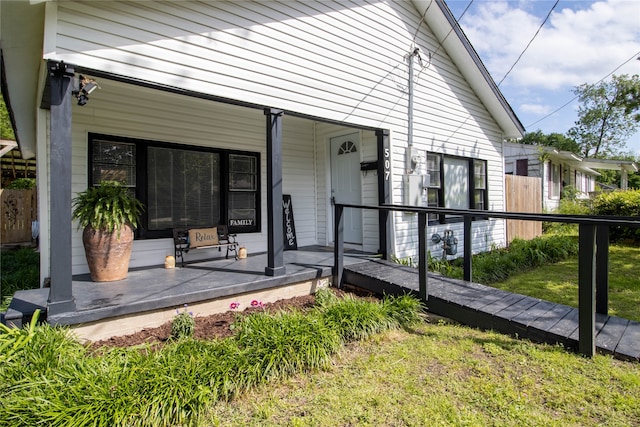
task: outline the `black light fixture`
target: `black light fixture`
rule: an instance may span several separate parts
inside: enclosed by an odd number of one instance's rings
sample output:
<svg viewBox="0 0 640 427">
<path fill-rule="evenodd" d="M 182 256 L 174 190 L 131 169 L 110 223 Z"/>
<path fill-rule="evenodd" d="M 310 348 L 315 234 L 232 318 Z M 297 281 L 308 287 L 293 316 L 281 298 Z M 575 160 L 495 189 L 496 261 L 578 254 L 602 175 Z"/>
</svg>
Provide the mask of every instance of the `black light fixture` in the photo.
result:
<svg viewBox="0 0 640 427">
<path fill-rule="evenodd" d="M 71 92 L 78 100 L 77 104 L 81 106 L 85 105 L 89 99 L 88 95 L 92 93 L 96 88 L 100 88 L 96 81 L 85 77 L 80 74 L 78 84 L 78 89 Z"/>
</svg>

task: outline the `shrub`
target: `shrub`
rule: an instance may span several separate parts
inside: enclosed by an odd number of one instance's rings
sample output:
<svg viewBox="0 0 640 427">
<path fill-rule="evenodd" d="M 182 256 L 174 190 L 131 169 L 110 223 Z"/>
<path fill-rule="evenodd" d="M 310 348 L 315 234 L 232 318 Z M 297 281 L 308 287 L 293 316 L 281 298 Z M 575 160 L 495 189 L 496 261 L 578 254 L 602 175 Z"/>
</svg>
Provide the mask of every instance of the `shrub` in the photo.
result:
<svg viewBox="0 0 640 427">
<path fill-rule="evenodd" d="M 30 189 L 35 187 L 36 185 L 36 180 L 33 178 L 18 178 L 14 180 L 7 186 L 5 187 L 8 189 Z"/>
<path fill-rule="evenodd" d="M 598 215 L 626 216 L 631 217 L 640 217 L 640 190 L 629 190 L 625 191 L 618 191 L 598 194 L 593 201 L 593 214 Z M 640 241 L 640 229 L 633 229 L 626 227 L 621 227 L 610 227 L 610 240 L 632 239 L 636 241 Z"/>
<path fill-rule="evenodd" d="M 582 201 L 574 199 L 564 199 L 560 200 L 559 206 L 553 213 L 569 215 L 588 215 L 592 212 L 586 201 Z M 575 234 L 578 228 L 578 224 L 571 224 L 551 222 L 543 222 L 543 233 L 570 234 Z"/>
<path fill-rule="evenodd" d="M 555 263 L 578 253 L 578 246 L 577 241 L 574 237 L 558 235 L 546 235 L 529 240 L 514 239 L 508 248 L 495 248 L 490 251 L 474 255 L 472 259 L 473 271 L 473 280 L 480 283 L 489 284 L 504 280 L 516 273 L 540 266 L 545 263 Z M 446 276 L 459 279 L 463 277 L 463 259 L 459 258 L 450 262 L 445 260 L 440 260 L 429 258 L 429 270 L 436 271 Z"/>
<path fill-rule="evenodd" d="M 43 425 L 52 426 L 199 426 L 199 418 L 206 406 L 218 400 L 231 398 L 239 393 L 267 380 L 322 367 L 340 347 L 344 336 L 365 337 L 372 331 L 378 331 L 415 321 L 420 304 L 410 297 L 385 298 L 384 302 L 333 297 L 327 291 L 320 298 L 325 304 L 305 314 L 298 312 L 279 312 L 274 314 L 262 311 L 240 318 L 235 329 L 236 335 L 227 339 L 207 341 L 187 338 L 172 341 L 154 352 L 150 346 L 104 350 L 95 354 L 73 339 L 68 329 L 46 325 L 29 327 L 35 333 L 28 339 L 22 339 L 30 332 L 17 329 L 6 341 L 15 351 L 0 361 L 0 383 L 5 387 L 0 410 L 0 425 L 23 426 Z M 185 310 L 175 317 L 193 318 Z"/>
<path fill-rule="evenodd" d="M 39 288 L 39 281 L 40 277 L 39 266 L 40 260 L 39 253 L 30 248 L 21 248 L 16 250 L 4 251 L 0 254 L 0 295 L 1 299 L 0 304 L 0 309 L 6 309 L 11 296 L 18 290 L 34 289 Z"/>
<path fill-rule="evenodd" d="M 381 304 L 374 304 L 369 301 L 356 298 L 349 294 L 335 303 L 322 308 L 322 315 L 325 321 L 330 325 L 331 329 L 337 331 L 342 341 L 347 342 L 367 338 L 372 335 L 389 329 L 397 324 L 393 319 L 388 316 L 384 308 Z"/>
<path fill-rule="evenodd" d="M 177 314 L 174 318 L 172 322 L 171 333 L 171 337 L 175 339 L 181 339 L 185 338 L 192 337 L 195 331 L 195 320 L 192 313 L 187 311 L 187 305 L 185 304 L 183 313 L 176 309 Z"/>
</svg>

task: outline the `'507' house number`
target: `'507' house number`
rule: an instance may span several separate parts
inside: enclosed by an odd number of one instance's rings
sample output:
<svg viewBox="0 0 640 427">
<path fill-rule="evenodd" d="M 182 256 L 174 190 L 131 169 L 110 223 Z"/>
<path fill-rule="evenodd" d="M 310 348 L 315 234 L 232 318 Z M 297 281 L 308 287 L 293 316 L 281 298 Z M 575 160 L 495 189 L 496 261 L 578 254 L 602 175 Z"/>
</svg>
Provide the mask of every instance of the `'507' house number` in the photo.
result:
<svg viewBox="0 0 640 427">
<path fill-rule="evenodd" d="M 384 180 L 387 181 L 390 179 L 390 149 L 385 147 L 384 152 Z"/>
</svg>

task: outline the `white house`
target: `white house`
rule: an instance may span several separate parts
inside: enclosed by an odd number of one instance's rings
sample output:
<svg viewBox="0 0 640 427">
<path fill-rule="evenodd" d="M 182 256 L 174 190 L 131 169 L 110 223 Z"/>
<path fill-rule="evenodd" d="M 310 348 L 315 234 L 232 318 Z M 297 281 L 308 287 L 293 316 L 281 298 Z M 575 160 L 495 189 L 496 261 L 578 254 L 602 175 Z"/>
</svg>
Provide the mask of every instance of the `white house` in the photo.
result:
<svg viewBox="0 0 640 427">
<path fill-rule="evenodd" d="M 571 152 L 558 150 L 552 147 L 513 143 L 505 143 L 504 155 L 505 159 L 505 173 L 523 176 L 541 177 L 542 197 L 542 205 L 544 210 L 550 212 L 558 208 L 563 191 L 566 187 L 570 186 L 575 190 L 577 199 L 588 199 L 591 192 L 596 191 L 596 177 L 601 174 L 596 169 L 618 170 L 621 174 L 621 189 L 628 189 L 628 173 L 638 172 L 638 166 L 634 161 L 620 160 L 592 159 L 583 157 Z"/>
<path fill-rule="evenodd" d="M 2 1 L 0 5 L 3 93 L 11 111 L 23 156 L 37 155 L 42 276 L 51 276 L 53 297 L 63 311 L 70 292 L 63 286 L 73 275 L 88 272 L 80 234 L 70 220 L 70 200 L 76 194 L 106 178 L 124 180 L 147 206 L 143 226 L 136 237 L 131 267 L 159 265 L 172 250 L 171 229 L 177 226 L 228 223 L 250 253 L 275 252 L 273 264 L 265 267 L 265 274 L 282 274 L 278 259 L 282 194 L 292 195 L 299 246 L 333 244 L 332 201 L 373 205 L 384 203 L 504 210 L 504 139 L 522 137 L 524 129 L 442 0 L 354 1 L 174 1 L 152 2 L 122 1 Z M 417 253 L 416 215 L 397 213 L 380 225 L 377 212 L 348 211 L 345 240 L 355 248 L 403 257 Z M 503 220 L 475 221 L 472 250 L 478 252 L 506 241 Z M 462 223 L 432 217 L 430 232 L 462 232 Z M 81 82 L 98 84 L 84 105 L 77 95 Z"/>
</svg>

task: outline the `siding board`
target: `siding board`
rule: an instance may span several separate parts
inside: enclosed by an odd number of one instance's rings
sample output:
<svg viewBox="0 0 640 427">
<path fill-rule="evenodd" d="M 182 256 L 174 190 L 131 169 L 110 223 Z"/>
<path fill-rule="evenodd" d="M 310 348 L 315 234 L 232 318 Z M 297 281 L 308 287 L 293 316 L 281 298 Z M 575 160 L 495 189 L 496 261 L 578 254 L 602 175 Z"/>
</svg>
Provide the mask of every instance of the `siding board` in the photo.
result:
<svg viewBox="0 0 640 427">
<path fill-rule="evenodd" d="M 488 161 L 489 207 L 500 210 L 504 205 L 501 130 L 410 2 L 340 0 L 336 1 L 150 2 L 56 2 L 58 20 L 55 59 L 136 78 L 259 105 L 265 105 L 355 125 L 389 129 L 392 146 L 392 201 L 403 203 L 403 178 L 407 137 L 407 63 L 405 57 L 415 44 L 433 57 L 417 72 L 414 97 L 414 146 L 419 149 L 484 159 Z M 263 112 L 107 82 L 100 82 L 103 87 L 85 107 L 74 109 L 73 191 L 86 189 L 87 133 L 95 132 L 199 146 L 245 149 L 262 153 L 262 177 L 264 185 L 266 161 Z M 332 239 L 328 137 L 351 129 L 284 116 L 283 135 L 284 193 L 292 195 L 296 217 L 296 227 L 301 244 L 326 244 Z M 394 214 L 395 251 L 399 254 L 416 252 L 415 215 Z M 505 241 L 503 221 L 474 222 L 474 252 Z M 161 263 L 158 256 L 171 247 L 169 240 L 136 242 L 136 266 L 150 262 Z M 364 249 L 377 250 L 377 214 L 363 213 Z M 377 204 L 377 176 L 372 170 L 362 176 L 363 203 Z M 377 155 L 375 134 L 361 131 L 362 160 L 375 160 Z M 266 231 L 245 237 L 250 254 L 264 247 Z M 74 239 L 74 268 L 82 269 L 81 248 Z M 440 233 L 447 227 L 461 235 L 461 225 L 454 224 L 434 229 Z M 263 211 L 267 193 L 262 189 Z"/>
</svg>

